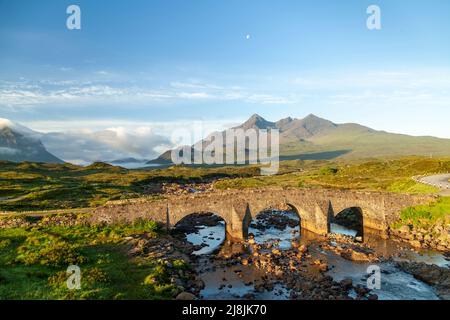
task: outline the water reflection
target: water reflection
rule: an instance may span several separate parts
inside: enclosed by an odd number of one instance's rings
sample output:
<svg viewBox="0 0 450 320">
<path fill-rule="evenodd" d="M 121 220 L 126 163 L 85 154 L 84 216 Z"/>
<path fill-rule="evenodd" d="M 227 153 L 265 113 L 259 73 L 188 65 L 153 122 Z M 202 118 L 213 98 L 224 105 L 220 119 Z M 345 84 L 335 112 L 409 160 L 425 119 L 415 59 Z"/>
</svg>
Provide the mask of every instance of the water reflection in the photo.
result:
<svg viewBox="0 0 450 320">
<path fill-rule="evenodd" d="M 197 233 L 191 233 L 186 235 L 187 241 L 195 245 L 202 245 L 203 247 L 199 250 L 193 252 L 193 254 L 198 255 L 210 254 L 214 252 L 220 248 L 226 237 L 225 222 L 220 220 L 216 226 L 197 226 Z"/>
</svg>

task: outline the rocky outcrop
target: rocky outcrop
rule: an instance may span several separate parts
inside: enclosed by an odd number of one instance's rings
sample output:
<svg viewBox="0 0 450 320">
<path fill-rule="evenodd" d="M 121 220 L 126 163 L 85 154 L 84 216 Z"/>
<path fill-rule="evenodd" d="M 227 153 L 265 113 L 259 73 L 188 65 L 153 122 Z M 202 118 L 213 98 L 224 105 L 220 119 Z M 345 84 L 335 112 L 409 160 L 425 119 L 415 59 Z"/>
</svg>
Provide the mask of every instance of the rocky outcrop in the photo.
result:
<svg viewBox="0 0 450 320">
<path fill-rule="evenodd" d="M 411 225 L 404 225 L 396 229 L 389 230 L 391 235 L 400 239 L 407 242 L 416 248 L 432 248 L 441 251 L 446 252 L 450 252 L 450 224 L 449 224 L 442 220 L 440 220 L 435 223 L 431 225 L 418 227 Z"/>
<path fill-rule="evenodd" d="M 404 262 L 400 262 L 396 264 L 403 270 L 413 275 L 417 279 L 426 283 L 434 287 L 437 293 L 441 298 L 446 300 L 450 300 L 450 269 L 441 267 L 434 265 L 429 265 L 424 263 Z"/>
</svg>

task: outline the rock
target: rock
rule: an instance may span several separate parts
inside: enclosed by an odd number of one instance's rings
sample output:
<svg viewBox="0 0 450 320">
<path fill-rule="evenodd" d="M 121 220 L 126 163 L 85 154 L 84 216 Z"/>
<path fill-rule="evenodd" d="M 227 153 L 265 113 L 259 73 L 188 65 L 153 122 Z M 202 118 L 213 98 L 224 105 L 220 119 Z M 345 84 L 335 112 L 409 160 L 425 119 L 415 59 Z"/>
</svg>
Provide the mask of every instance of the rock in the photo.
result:
<svg viewBox="0 0 450 320">
<path fill-rule="evenodd" d="M 277 255 L 281 255 L 281 251 L 279 249 L 275 248 L 276 249 L 272 249 L 272 254 Z"/>
<path fill-rule="evenodd" d="M 417 279 L 431 285 L 446 288 L 450 291 L 450 269 L 441 267 L 434 265 L 429 265 L 424 263 L 410 262 L 398 262 L 397 265 L 403 270 L 413 275 Z"/>
<path fill-rule="evenodd" d="M 254 300 L 256 298 L 254 294 L 252 293 L 247 293 L 243 295 L 242 298 L 246 300 Z"/>
<path fill-rule="evenodd" d="M 348 278 L 341 280 L 340 283 L 341 287 L 345 289 L 346 290 L 348 290 L 352 288 L 353 284 L 353 283 L 352 279 Z"/>
<path fill-rule="evenodd" d="M 201 290 L 204 289 L 205 285 L 203 281 L 204 280 L 199 279 L 195 281 L 195 287 Z"/>
<path fill-rule="evenodd" d="M 378 295 L 374 294 L 370 294 L 367 298 L 369 300 L 373 300 L 371 301 L 375 300 L 378 300 Z"/>
<path fill-rule="evenodd" d="M 400 232 L 405 234 L 410 232 L 411 230 L 409 226 L 408 225 L 404 225 L 402 226 L 397 230 Z"/>
<path fill-rule="evenodd" d="M 265 291 L 263 290 L 265 290 L 263 285 L 261 284 L 257 284 L 259 285 L 255 285 L 254 289 L 255 291 L 261 293 Z"/>
<path fill-rule="evenodd" d="M 319 266 L 319 270 L 322 272 L 324 272 L 328 271 L 328 265 L 325 263 L 321 263 Z"/>
<path fill-rule="evenodd" d="M 412 240 L 408 242 L 412 245 L 412 246 L 416 248 L 420 248 L 422 247 L 422 243 L 420 241 L 416 240 Z"/>
<path fill-rule="evenodd" d="M 357 296 L 361 296 L 361 297 L 366 295 L 370 290 L 368 288 L 358 285 L 359 286 L 355 287 L 355 292 L 359 295 Z"/>
<path fill-rule="evenodd" d="M 182 292 L 176 296 L 176 300 L 195 300 L 196 298 L 196 296 L 191 293 L 187 292 Z"/>
<path fill-rule="evenodd" d="M 341 256 L 345 259 L 352 261 L 363 262 L 368 262 L 372 260 L 370 256 L 366 253 L 357 251 L 350 249 L 341 252 Z"/>
</svg>

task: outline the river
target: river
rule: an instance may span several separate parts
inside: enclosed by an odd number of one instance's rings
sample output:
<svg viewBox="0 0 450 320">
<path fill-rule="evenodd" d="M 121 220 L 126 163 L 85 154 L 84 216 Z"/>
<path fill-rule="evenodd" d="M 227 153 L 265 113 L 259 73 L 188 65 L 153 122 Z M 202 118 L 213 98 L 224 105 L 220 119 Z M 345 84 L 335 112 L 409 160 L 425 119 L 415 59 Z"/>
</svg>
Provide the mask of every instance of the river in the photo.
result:
<svg viewBox="0 0 450 320">
<path fill-rule="evenodd" d="M 197 245 L 204 245 L 201 249 L 194 252 L 199 257 L 197 265 L 197 272 L 205 284 L 205 288 L 200 293 L 202 299 L 240 299 L 244 298 L 259 299 L 290 299 L 290 290 L 281 282 L 276 282 L 271 290 L 261 290 L 255 285 L 264 278 L 265 272 L 250 265 L 231 265 L 216 263 L 215 257 L 221 252 L 238 253 L 247 249 L 240 244 L 236 244 L 226 241 L 225 224 L 222 220 L 216 226 L 198 226 L 197 232 L 186 234 L 187 241 Z M 392 261 L 377 263 L 381 271 L 381 288 L 372 290 L 380 300 L 414 299 L 421 300 L 434 300 L 439 299 L 432 287 L 416 279 L 411 275 L 399 269 Z M 311 233 L 300 229 L 299 222 L 295 225 L 287 225 L 282 228 L 270 225 L 270 221 L 258 217 L 250 224 L 249 233 L 254 235 L 254 241 L 258 244 L 272 243 L 281 250 L 288 250 L 292 248 L 292 241 L 307 245 L 326 241 Z M 311 247 L 310 253 L 314 259 L 319 259 L 327 262 L 330 267 L 326 274 L 338 282 L 344 279 L 352 279 L 354 285 L 366 286 L 368 274 L 366 269 L 374 263 L 349 261 L 334 252 L 316 245 Z M 424 250 L 417 252 L 405 245 L 399 245 L 396 241 L 383 239 L 373 235 L 365 235 L 364 241 L 379 254 L 386 257 L 391 256 L 395 260 L 402 261 L 423 262 L 449 268 L 450 262 L 440 253 L 429 250 Z M 355 237 L 356 231 L 334 223 L 330 227 L 332 233 Z M 300 220 L 295 213 L 282 211 L 273 211 L 271 215 L 284 216 L 291 220 Z M 356 297 L 355 292 L 350 292 L 349 297 Z"/>
</svg>

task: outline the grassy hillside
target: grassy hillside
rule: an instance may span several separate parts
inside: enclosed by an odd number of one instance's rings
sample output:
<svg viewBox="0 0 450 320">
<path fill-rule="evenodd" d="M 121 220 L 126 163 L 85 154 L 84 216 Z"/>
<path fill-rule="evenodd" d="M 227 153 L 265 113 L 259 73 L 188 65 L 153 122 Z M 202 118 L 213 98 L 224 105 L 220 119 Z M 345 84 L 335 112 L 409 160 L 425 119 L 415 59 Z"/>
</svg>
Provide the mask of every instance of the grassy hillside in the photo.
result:
<svg viewBox="0 0 450 320">
<path fill-rule="evenodd" d="M 94 206 L 104 204 L 106 201 L 139 197 L 145 195 L 144 188 L 147 184 L 154 182 L 175 181 L 181 182 L 206 180 L 216 177 L 243 177 L 257 174 L 257 168 L 251 167 L 233 167 L 204 169 L 200 168 L 174 167 L 156 170 L 129 170 L 101 163 L 96 163 L 86 168 L 68 164 L 49 164 L 0 162 L 0 211 L 18 211 L 62 209 Z"/>
<path fill-rule="evenodd" d="M 178 183 L 215 181 L 214 187 L 218 189 L 274 186 L 308 188 L 313 187 L 336 188 L 416 193 L 432 193 L 437 191 L 435 188 L 414 182 L 411 177 L 415 175 L 443 172 L 450 172 L 450 158 L 435 159 L 415 157 L 387 160 L 376 159 L 361 161 L 309 161 L 282 161 L 278 176 L 259 176 L 259 169 L 254 166 L 197 168 L 177 166 L 154 170 L 129 170 L 101 163 L 97 163 L 85 168 L 67 164 L 47 164 L 2 162 L 0 166 L 0 211 L 19 211 L 65 209 L 98 206 L 109 200 L 127 199 L 145 196 L 152 197 L 146 194 L 146 187 L 150 184 L 156 184 L 164 182 L 174 182 Z"/>
<path fill-rule="evenodd" d="M 272 186 L 293 187 L 316 187 L 350 189 L 413 193 L 431 193 L 439 191 L 435 188 L 414 182 L 411 177 L 417 175 L 444 172 L 450 172 L 450 158 L 434 159 L 418 157 L 409 157 L 398 159 L 388 160 L 372 159 L 374 160 L 344 161 L 305 161 L 299 170 L 292 168 L 291 172 L 274 176 L 244 178 L 220 181 L 215 184 L 215 188 L 242 188 Z M 290 162 L 285 162 L 285 166 Z"/>
<path fill-rule="evenodd" d="M 292 140 L 294 139 L 284 141 L 279 148 L 282 155 L 301 155 L 305 153 L 319 153 L 329 151 L 342 151 L 342 154 L 338 154 L 337 157 L 351 159 L 376 157 L 423 156 L 441 157 L 450 156 L 450 140 L 431 137 L 413 137 L 405 135 L 370 130 L 364 127 L 357 125 L 342 125 L 333 130 L 332 134 L 318 135 L 310 138 L 306 141 Z"/>
</svg>

